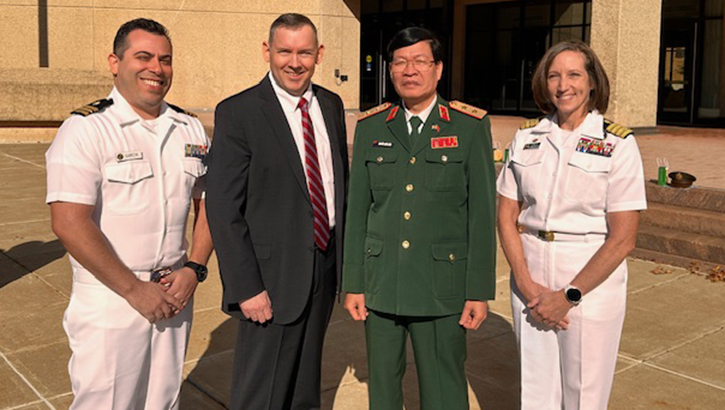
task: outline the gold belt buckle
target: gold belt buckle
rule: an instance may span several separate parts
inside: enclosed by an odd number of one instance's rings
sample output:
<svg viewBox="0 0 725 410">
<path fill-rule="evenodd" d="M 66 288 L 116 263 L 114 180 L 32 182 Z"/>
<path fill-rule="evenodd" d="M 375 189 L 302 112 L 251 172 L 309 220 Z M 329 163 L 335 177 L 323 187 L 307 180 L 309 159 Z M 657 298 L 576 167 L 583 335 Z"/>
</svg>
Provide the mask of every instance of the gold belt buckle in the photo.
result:
<svg viewBox="0 0 725 410">
<path fill-rule="evenodd" d="M 172 269 L 169 267 L 161 267 L 163 268 L 158 268 L 152 271 L 151 274 L 150 281 L 155 283 L 159 283 L 161 279 L 167 276 L 172 273 Z"/>
<path fill-rule="evenodd" d="M 539 230 L 538 233 L 538 237 L 543 240 L 549 242 L 554 241 L 555 236 L 553 231 L 543 231 Z"/>
</svg>

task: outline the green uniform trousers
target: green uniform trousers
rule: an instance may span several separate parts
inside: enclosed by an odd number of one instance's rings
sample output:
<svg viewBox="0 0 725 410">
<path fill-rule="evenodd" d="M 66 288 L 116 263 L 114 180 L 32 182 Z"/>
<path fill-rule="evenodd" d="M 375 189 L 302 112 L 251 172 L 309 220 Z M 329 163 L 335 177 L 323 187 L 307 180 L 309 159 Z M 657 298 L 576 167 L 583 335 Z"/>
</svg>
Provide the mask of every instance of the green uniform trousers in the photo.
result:
<svg viewBox="0 0 725 410">
<path fill-rule="evenodd" d="M 401 316 L 371 311 L 365 323 L 369 376 L 369 397 L 371 410 L 401 410 L 403 406 L 402 381 L 406 366 L 406 336 L 410 334 L 418 374 L 421 410 L 469 410 L 467 383 L 464 366 L 467 355 L 465 329 L 458 324 L 460 314 L 436 317 Z"/>
</svg>

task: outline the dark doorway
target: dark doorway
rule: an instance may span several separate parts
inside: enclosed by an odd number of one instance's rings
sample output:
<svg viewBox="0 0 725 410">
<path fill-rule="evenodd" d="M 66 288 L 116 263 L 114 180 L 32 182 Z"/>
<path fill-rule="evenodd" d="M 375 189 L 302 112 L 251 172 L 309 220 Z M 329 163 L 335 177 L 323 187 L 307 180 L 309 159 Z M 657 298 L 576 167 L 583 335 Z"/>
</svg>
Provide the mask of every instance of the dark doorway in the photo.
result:
<svg viewBox="0 0 725 410">
<path fill-rule="evenodd" d="M 389 78 L 386 51 L 387 44 L 398 31 L 406 27 L 413 26 L 425 27 L 436 33 L 444 47 L 443 61 L 444 65 L 443 75 L 438 85 L 438 91 L 444 98 L 448 98 L 450 87 L 450 77 L 446 68 L 450 66 L 450 44 L 452 36 L 453 0 L 367 0 L 361 2 L 361 69 L 360 109 L 364 110 L 386 101 L 395 102 L 399 99 Z"/>
</svg>

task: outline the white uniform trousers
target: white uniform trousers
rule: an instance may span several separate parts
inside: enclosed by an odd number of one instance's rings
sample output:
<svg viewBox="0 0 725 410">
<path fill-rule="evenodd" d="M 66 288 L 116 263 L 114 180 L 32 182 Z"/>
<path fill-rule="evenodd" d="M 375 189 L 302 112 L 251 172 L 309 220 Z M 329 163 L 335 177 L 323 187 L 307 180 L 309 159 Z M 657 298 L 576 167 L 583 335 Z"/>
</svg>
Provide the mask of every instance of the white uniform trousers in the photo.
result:
<svg viewBox="0 0 725 410">
<path fill-rule="evenodd" d="M 68 337 L 72 355 L 68 366 L 74 397 L 70 410 L 157 410 L 178 409 L 181 378 L 193 311 L 193 300 L 174 318 L 151 324 L 117 294 L 96 280 L 88 272 L 75 272 L 72 295 L 63 320 L 63 326 Z"/>
<path fill-rule="evenodd" d="M 567 330 L 556 331 L 536 322 L 530 313 L 512 275 L 511 302 L 521 364 L 521 410 L 606 410 L 611 390 L 626 306 L 627 265 L 625 260 L 603 283 L 585 296 L 579 306 L 573 307 L 568 314 L 570 322 Z M 595 236 L 586 241 L 546 242 L 530 234 L 521 234 L 526 261 L 534 281 L 554 290 L 562 289 L 577 275 L 603 243 L 603 236 Z"/>
</svg>

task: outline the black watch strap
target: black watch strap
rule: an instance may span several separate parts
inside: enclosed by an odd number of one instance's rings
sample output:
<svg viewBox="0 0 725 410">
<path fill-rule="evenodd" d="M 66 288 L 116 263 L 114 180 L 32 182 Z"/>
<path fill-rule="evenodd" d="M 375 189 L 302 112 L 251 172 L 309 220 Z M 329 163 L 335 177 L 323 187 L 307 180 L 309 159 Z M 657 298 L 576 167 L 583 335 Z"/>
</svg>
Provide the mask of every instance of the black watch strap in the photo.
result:
<svg viewBox="0 0 725 410">
<path fill-rule="evenodd" d="M 191 261 L 187 261 L 183 266 L 188 267 L 194 271 L 196 275 L 197 279 L 198 282 L 202 282 L 206 279 L 208 274 L 208 270 L 206 266 Z"/>
</svg>

